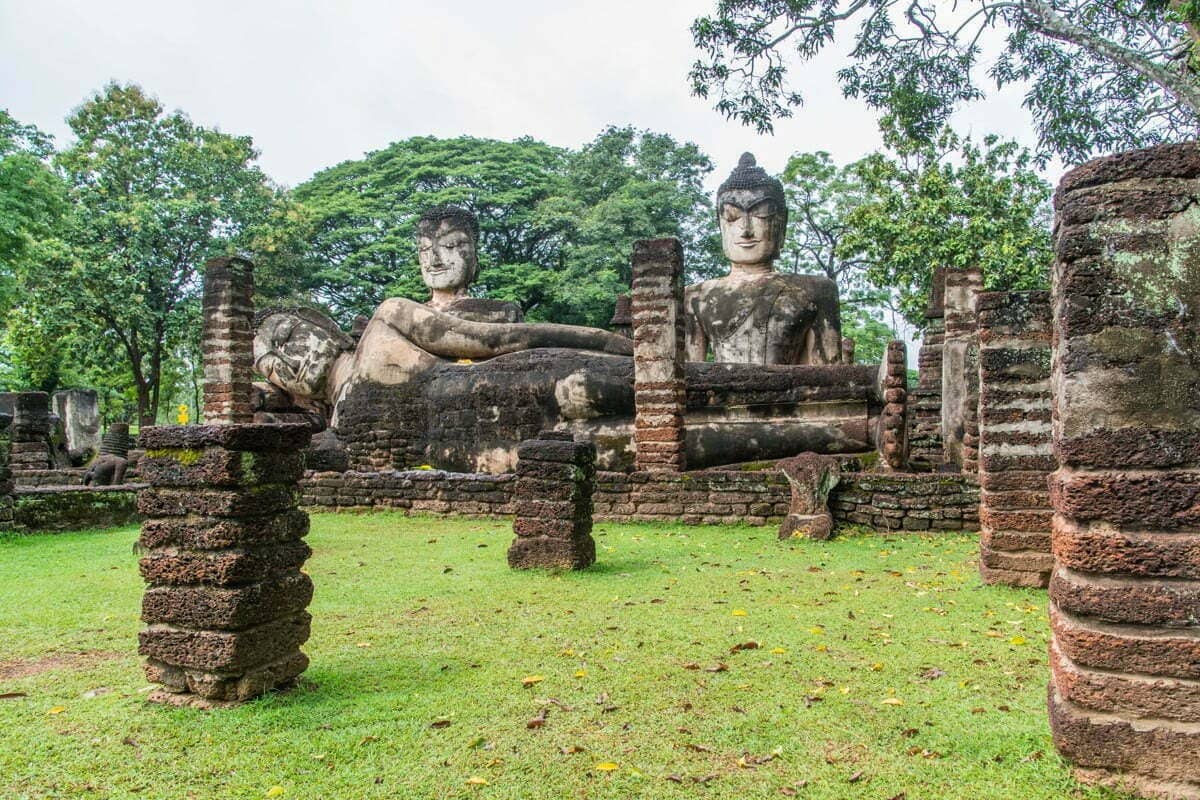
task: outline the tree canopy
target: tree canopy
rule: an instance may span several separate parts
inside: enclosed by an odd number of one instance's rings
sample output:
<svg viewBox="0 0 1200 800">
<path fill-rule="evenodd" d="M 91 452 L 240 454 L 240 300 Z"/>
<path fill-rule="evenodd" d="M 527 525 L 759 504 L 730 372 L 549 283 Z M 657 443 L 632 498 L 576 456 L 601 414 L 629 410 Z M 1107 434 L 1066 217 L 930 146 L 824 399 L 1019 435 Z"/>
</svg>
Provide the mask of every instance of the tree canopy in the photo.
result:
<svg viewBox="0 0 1200 800">
<path fill-rule="evenodd" d="M 302 240 L 302 287 L 344 321 L 358 314 L 368 314 L 387 296 L 429 297 L 418 270 L 413 232 L 416 219 L 424 209 L 449 202 L 474 212 L 480 221 L 480 273 L 475 292 L 520 303 L 528 318 L 605 325 L 617 294 L 628 287 L 628 261 L 632 240 L 649 236 L 679 235 L 686 243 L 691 263 L 702 269 L 713 262 L 711 206 L 701 183 L 713 166 L 694 144 L 678 144 L 670 136 L 611 126 L 577 152 L 525 138 L 510 142 L 464 137 L 452 139 L 414 137 L 324 171 L 294 189 L 296 238 Z"/>
<path fill-rule="evenodd" d="M 24 291 L 47 301 L 45 325 L 72 330 L 79 344 L 91 350 L 90 358 L 122 358 L 135 390 L 139 419 L 151 425 L 157 416 L 164 374 L 173 353 L 190 349 L 194 365 L 199 333 L 197 310 L 198 270 L 207 258 L 244 247 L 251 248 L 256 229 L 265 221 L 275 200 L 275 191 L 254 161 L 257 155 L 248 137 L 236 137 L 193 124 L 183 112 L 168 112 L 138 86 L 111 83 L 74 111 L 67 121 L 77 140 L 55 159 L 68 187 L 69 210 L 64 223 L 65 256 L 30 276 Z"/>
<path fill-rule="evenodd" d="M 854 37 L 849 64 L 836 74 L 844 93 L 882 111 L 908 137 L 932 142 L 958 105 L 983 97 L 980 74 L 985 51 L 997 44 L 1000 52 L 986 74 L 998 88 L 1016 82 L 1029 86 L 1024 102 L 1034 118 L 1042 158 L 1055 154 L 1077 163 L 1095 154 L 1195 136 L 1200 118 L 1199 48 L 1200 4 L 1193 0 L 1138 0 L 1115 2 L 1088 0 L 971 0 L 961 3 L 909 0 L 718 0 L 714 14 L 694 20 L 692 36 L 702 54 L 689 75 L 694 94 L 715 99 L 715 109 L 763 132 L 772 130 L 774 120 L 792 115 L 804 97 L 788 79 L 791 60 L 808 61 L 841 37 Z"/>
</svg>

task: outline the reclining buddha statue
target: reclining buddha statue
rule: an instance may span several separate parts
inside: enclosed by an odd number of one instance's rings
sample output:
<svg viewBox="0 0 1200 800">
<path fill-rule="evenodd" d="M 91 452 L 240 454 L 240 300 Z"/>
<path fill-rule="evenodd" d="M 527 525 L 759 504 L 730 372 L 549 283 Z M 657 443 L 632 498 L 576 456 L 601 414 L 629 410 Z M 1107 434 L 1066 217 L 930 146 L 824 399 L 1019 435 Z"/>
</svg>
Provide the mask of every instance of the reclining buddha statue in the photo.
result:
<svg viewBox="0 0 1200 800">
<path fill-rule="evenodd" d="M 632 462 L 633 394 L 632 342 L 626 337 L 589 327 L 524 322 L 516 304 L 469 296 L 478 268 L 478 224 L 463 208 L 439 207 L 424 214 L 417 225 L 417 251 L 422 277 L 432 296 L 425 303 L 394 297 L 380 304 L 356 341 L 318 311 L 277 308 L 260 313 L 255 340 L 255 366 L 274 389 L 273 409 L 289 405 L 322 415 L 345 444 L 352 468 L 377 470 L 425 465 L 467 471 L 501 472 L 513 468 L 517 443 L 547 428 L 567 429 L 596 442 L 603 468 L 624 468 Z M 730 275 L 687 288 L 685 296 L 689 413 L 696 408 L 696 436 L 688 436 L 688 462 L 694 466 L 787 456 L 799 451 L 858 452 L 871 449 L 869 396 L 874 390 L 873 369 L 841 365 L 837 287 L 825 277 L 777 274 L 773 268 L 787 225 L 782 186 L 746 155 L 717 194 L 717 209 Z M 807 402 L 797 424 L 748 438 L 734 423 L 766 418 Z M 853 405 L 848 424 L 824 419 L 839 403 Z"/>
</svg>

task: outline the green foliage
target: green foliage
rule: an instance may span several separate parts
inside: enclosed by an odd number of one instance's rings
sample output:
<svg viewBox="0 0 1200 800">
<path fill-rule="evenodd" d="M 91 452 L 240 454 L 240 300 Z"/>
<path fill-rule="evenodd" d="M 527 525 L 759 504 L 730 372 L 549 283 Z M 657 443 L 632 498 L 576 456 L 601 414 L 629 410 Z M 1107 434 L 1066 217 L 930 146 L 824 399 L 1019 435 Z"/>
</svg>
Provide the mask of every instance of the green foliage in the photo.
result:
<svg viewBox="0 0 1200 800">
<path fill-rule="evenodd" d="M 935 144 L 916 145 L 891 137 L 897 155 L 874 154 L 852 165 L 866 199 L 845 216 L 847 229 L 838 244 L 838 254 L 866 263 L 866 277 L 873 286 L 896 290 L 901 311 L 911 324 L 921 326 L 934 268 L 981 267 L 987 288 L 997 290 L 1045 288 L 1051 260 L 1049 221 L 1050 186 L 1031 169 L 1032 155 L 1014 143 L 987 136 L 981 147 L 944 130 Z"/>
<path fill-rule="evenodd" d="M 263 798 L 279 785 L 282 799 L 361 798 L 532 800 L 543 798 L 802 798 L 809 800 L 906 797 L 924 800 L 1043 800 L 1116 798 L 1104 789 L 1079 787 L 1050 742 L 1045 696 L 1049 636 L 1044 591 L 980 585 L 977 535 L 840 536 L 829 542 L 777 541 L 772 528 L 597 524 L 598 565 L 582 573 L 557 575 L 509 570 L 503 557 L 513 533 L 504 521 L 445 519 L 379 513 L 312 515 L 313 636 L 303 648 L 312 660 L 299 688 L 214 714 L 147 706 L 136 645 L 143 583 L 128 549 L 137 529 L 0 539 L 0 627 L 6 660 L 30 667 L 3 687 L 27 695 L 0 701 L 0 796 L 94 796 L 122 800 L 152 797 Z M 535 674 L 545 680 L 527 689 L 521 679 Z"/>
<path fill-rule="evenodd" d="M 933 142 L 958 106 L 984 97 L 978 78 L 981 65 L 992 63 L 987 73 L 998 87 L 1020 82 L 1030 87 L 1024 99 L 1040 135 L 1039 157 L 1057 154 L 1076 163 L 1094 154 L 1194 137 L 1200 115 L 1200 84 L 1197 80 L 1197 3 L 1193 0 L 1149 0 L 1145 2 L 1096 2 L 1092 0 L 972 0 L 962 3 L 911 0 L 718 0 L 714 14 L 696 19 L 691 29 L 696 46 L 704 54 L 689 74 L 694 94 L 714 97 L 716 110 L 762 131 L 771 131 L 773 120 L 790 116 L 804 99 L 787 81 L 791 50 L 801 63 L 810 60 L 841 36 L 854 37 L 850 63 L 836 74 L 844 93 L 880 110 L 908 137 Z M 998 42 L 1000 53 L 985 53 L 982 42 Z"/>
<path fill-rule="evenodd" d="M 606 325 L 617 293 L 628 289 L 630 244 L 637 238 L 676 235 L 685 241 L 690 263 L 699 271 L 713 270 L 715 225 L 702 182 L 713 166 L 694 144 L 679 144 L 668 136 L 626 128 L 608 128 L 577 153 L 526 138 L 508 142 L 462 137 L 454 139 L 412 138 L 321 172 L 293 191 L 297 205 L 279 238 L 303 243 L 299 287 L 345 322 L 357 314 L 369 314 L 387 296 L 428 299 L 417 265 L 414 237 L 415 221 L 426 208 L 448 202 L 475 212 L 480 222 L 480 274 L 474 292 L 519 303 L 529 319 Z"/>
<path fill-rule="evenodd" d="M 199 269 L 206 259 L 250 245 L 276 201 L 276 193 L 254 162 L 257 155 L 249 137 L 237 137 L 196 126 L 181 112 L 169 112 L 135 85 L 110 84 L 75 110 L 68 121 L 77 141 L 55 159 L 69 186 L 70 211 L 64 235 L 70 249 L 63 260 L 29 283 L 28 292 L 56 301 L 52 315 L 71 324 L 80 343 L 107 358 L 122 357 L 136 393 L 138 414 L 143 425 L 154 423 L 173 348 L 197 346 Z"/>
</svg>

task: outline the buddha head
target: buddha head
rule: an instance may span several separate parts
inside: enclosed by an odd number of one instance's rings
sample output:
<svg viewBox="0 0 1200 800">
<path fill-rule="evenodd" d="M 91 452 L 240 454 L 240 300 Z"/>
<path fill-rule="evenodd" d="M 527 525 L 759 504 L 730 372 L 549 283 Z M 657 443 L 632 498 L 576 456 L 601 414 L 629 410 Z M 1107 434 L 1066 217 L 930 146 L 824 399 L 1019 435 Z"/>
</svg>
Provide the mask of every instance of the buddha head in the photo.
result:
<svg viewBox="0 0 1200 800">
<path fill-rule="evenodd" d="M 421 217 L 417 225 L 418 258 L 424 283 L 437 294 L 464 294 L 478 274 L 477 246 L 479 233 L 479 224 L 470 212 L 459 207 L 444 205 L 427 210 Z"/>
<path fill-rule="evenodd" d="M 341 354 L 354 350 L 354 341 L 326 316 L 312 309 L 291 308 L 287 309 L 268 309 L 257 314 L 253 344 L 254 366 L 269 382 L 298 398 L 324 400 L 329 376 L 335 362 Z"/>
<path fill-rule="evenodd" d="M 780 252 L 787 225 L 787 212 L 782 184 L 757 165 L 752 153 L 743 153 L 737 166 L 717 191 L 716 204 L 724 254 L 735 265 L 770 266 Z"/>
</svg>

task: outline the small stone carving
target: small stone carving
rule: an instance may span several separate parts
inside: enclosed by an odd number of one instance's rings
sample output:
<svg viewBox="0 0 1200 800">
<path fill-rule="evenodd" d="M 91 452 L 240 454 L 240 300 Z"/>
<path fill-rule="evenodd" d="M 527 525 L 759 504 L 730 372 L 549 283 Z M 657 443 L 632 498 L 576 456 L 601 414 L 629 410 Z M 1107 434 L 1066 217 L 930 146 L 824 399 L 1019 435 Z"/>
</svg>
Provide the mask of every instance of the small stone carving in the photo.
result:
<svg viewBox="0 0 1200 800">
<path fill-rule="evenodd" d="M 787 477 L 791 487 L 791 504 L 788 515 L 780 526 L 779 539 L 802 538 L 825 540 L 831 537 L 833 526 L 833 518 L 828 507 L 829 496 L 840 480 L 840 469 L 838 461 L 832 457 L 811 453 L 803 453 L 797 456 L 779 461 L 777 465 Z"/>
<path fill-rule="evenodd" d="M 113 423 L 105 434 L 100 445 L 100 453 L 93 461 L 84 475 L 83 485 L 108 486 L 122 484 L 128 467 L 128 459 L 130 447 L 129 426 L 125 423 Z"/>
<path fill-rule="evenodd" d="M 773 269 L 786 232 L 787 214 L 782 184 L 756 165 L 753 155 L 747 152 L 717 193 L 716 203 L 725 256 L 731 261 L 730 275 L 688 287 L 685 297 L 688 360 L 704 361 L 710 350 L 716 362 L 770 364 L 840 364 L 842 340 L 837 285 L 824 276 L 780 274 Z"/>
</svg>

